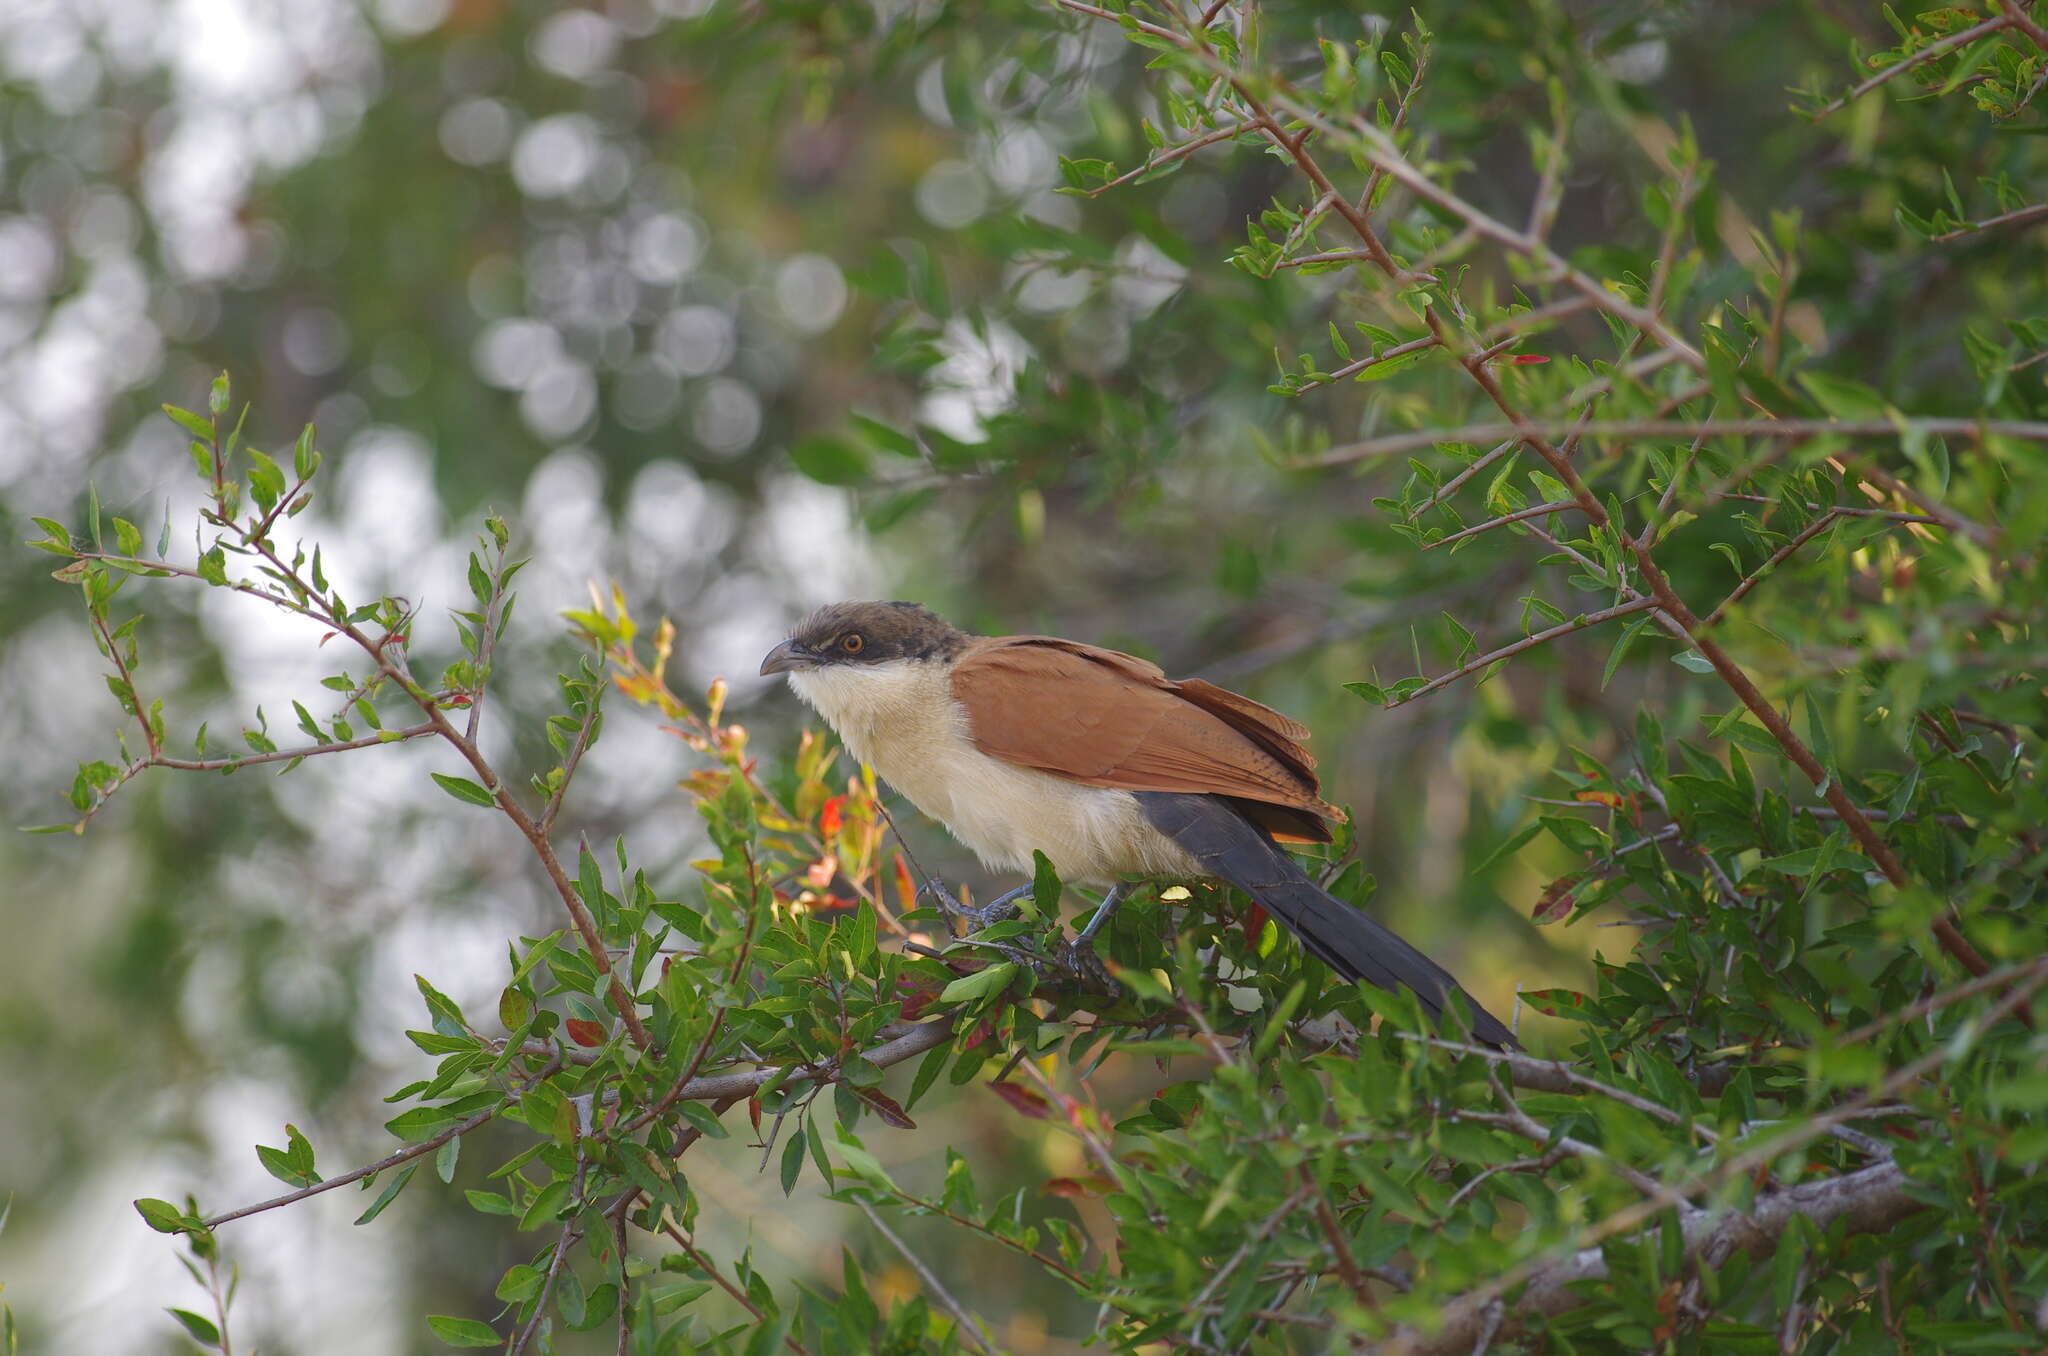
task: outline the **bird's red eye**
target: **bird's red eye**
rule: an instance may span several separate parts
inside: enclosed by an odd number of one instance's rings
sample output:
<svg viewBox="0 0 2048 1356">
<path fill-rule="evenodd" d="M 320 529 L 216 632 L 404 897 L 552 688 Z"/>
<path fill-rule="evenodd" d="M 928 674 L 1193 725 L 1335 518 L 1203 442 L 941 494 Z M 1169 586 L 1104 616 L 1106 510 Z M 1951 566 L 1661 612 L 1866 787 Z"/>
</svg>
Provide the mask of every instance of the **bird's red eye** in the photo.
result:
<svg viewBox="0 0 2048 1356">
<path fill-rule="evenodd" d="M 840 646 L 845 653 L 852 654 L 858 654 L 864 647 L 864 639 L 859 633 L 850 633 L 841 638 Z"/>
</svg>

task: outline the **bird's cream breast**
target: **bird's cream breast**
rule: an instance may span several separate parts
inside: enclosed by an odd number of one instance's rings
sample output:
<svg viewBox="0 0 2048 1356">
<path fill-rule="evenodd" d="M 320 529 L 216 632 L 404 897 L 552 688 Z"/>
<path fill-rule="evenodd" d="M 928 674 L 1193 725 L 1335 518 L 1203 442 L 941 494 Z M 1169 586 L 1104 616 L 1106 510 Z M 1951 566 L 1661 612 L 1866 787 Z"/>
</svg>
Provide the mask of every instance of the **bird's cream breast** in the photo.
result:
<svg viewBox="0 0 2048 1356">
<path fill-rule="evenodd" d="M 1180 849 L 1148 824 L 1130 792 L 1088 786 L 994 758 L 973 744 L 964 708 L 952 696 L 946 662 L 901 659 L 869 664 L 835 664 L 789 674 L 791 687 L 829 722 L 847 748 L 923 812 L 943 823 L 992 870 L 1029 871 L 1033 848 L 1045 852 L 1064 881 L 1101 884 L 1124 874 L 1191 876 L 1201 873 Z"/>
</svg>

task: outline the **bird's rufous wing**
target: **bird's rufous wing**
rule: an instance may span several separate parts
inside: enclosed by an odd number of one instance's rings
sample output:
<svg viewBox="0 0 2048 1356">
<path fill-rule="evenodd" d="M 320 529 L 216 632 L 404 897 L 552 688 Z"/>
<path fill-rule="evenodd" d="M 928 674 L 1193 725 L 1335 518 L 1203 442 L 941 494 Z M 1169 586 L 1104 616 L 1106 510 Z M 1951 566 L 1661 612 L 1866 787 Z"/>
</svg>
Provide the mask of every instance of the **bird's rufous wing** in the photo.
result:
<svg viewBox="0 0 2048 1356">
<path fill-rule="evenodd" d="M 954 663 L 951 678 L 952 693 L 966 710 L 970 737 L 982 753 L 1088 785 L 1128 790 L 1212 794 L 1234 798 L 1278 836 L 1328 841 L 1320 818 L 1342 819 L 1342 813 L 1319 798 L 1314 760 L 1298 742 L 1308 733 L 1300 724 L 1240 695 L 1196 679 L 1177 683 L 1147 662 L 1125 654 L 1050 637 L 1020 636 L 977 642 Z"/>
</svg>

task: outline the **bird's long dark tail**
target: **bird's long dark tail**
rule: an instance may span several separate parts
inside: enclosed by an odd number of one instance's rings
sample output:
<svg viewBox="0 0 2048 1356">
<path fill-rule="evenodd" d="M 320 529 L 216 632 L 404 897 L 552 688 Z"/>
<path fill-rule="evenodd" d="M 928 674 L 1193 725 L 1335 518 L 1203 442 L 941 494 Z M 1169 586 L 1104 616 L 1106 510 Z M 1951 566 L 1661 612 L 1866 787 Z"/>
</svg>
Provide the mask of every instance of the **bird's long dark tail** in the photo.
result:
<svg viewBox="0 0 2048 1356">
<path fill-rule="evenodd" d="M 1348 981 L 1362 979 L 1385 989 L 1412 989 L 1432 1018 L 1441 1023 L 1450 994 L 1461 994 L 1471 1015 L 1472 1033 L 1479 1041 L 1510 1049 L 1521 1048 L 1510 1031 L 1465 992 L 1454 977 L 1414 947 L 1357 909 L 1322 891 L 1272 838 L 1224 799 L 1212 795 L 1141 791 L 1136 797 L 1149 822 L 1172 839 L 1212 875 L 1244 891 L 1299 938 L 1307 950 Z"/>
</svg>

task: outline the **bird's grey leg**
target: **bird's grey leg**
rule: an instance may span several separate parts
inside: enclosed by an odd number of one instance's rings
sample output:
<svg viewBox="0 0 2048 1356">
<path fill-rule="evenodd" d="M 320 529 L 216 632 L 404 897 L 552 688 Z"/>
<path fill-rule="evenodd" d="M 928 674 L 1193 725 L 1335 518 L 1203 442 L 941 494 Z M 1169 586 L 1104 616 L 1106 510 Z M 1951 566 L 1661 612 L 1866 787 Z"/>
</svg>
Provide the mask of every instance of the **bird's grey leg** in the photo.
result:
<svg viewBox="0 0 2048 1356">
<path fill-rule="evenodd" d="M 1097 932 L 1106 924 L 1117 908 L 1129 894 L 1132 886 L 1119 881 L 1108 890 L 1089 921 L 1077 935 L 1075 945 L 1088 946 Z"/>
<path fill-rule="evenodd" d="M 1016 916 L 1015 901 L 1031 893 L 1034 886 L 1029 882 L 999 896 L 982 906 L 972 907 L 964 905 L 940 882 L 933 879 L 920 888 L 919 895 L 930 893 L 944 911 L 967 920 L 977 927 L 986 927 Z"/>
</svg>

